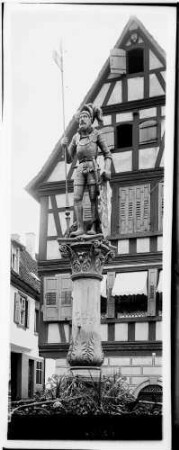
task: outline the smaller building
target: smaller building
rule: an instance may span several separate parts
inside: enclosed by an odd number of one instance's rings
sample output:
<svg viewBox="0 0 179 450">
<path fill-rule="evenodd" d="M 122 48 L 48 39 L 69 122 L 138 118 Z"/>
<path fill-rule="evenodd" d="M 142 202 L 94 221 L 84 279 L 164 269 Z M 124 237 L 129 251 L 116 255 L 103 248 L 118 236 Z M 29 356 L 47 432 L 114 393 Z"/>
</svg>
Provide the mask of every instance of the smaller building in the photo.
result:
<svg viewBox="0 0 179 450">
<path fill-rule="evenodd" d="M 42 389 L 44 381 L 44 363 L 43 358 L 39 357 L 38 339 L 39 321 L 40 281 L 37 274 L 37 262 L 22 244 L 20 243 L 18 235 L 13 235 L 11 239 L 11 266 L 10 307 L 10 378 L 9 386 L 11 393 L 11 401 L 33 397 L 36 392 Z"/>
</svg>

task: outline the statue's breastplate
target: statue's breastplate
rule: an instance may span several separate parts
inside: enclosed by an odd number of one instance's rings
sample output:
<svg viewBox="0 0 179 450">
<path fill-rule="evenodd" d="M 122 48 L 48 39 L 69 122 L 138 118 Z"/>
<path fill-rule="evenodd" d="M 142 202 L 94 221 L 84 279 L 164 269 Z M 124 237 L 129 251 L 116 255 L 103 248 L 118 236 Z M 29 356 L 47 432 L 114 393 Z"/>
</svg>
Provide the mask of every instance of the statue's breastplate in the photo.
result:
<svg viewBox="0 0 179 450">
<path fill-rule="evenodd" d="M 94 133 L 90 135 L 80 139 L 80 136 L 77 140 L 77 157 L 79 162 L 81 162 L 87 160 L 92 160 L 94 157 L 96 160 L 97 154 L 97 137 Z"/>
</svg>

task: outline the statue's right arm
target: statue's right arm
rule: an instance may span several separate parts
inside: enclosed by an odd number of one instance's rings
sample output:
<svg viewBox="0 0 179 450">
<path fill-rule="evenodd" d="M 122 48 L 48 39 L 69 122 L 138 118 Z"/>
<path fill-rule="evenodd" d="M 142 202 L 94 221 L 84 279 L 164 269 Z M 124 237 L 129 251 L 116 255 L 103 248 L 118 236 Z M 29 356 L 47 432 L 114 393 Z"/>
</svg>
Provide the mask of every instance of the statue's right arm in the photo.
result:
<svg viewBox="0 0 179 450">
<path fill-rule="evenodd" d="M 76 152 L 76 140 L 74 135 L 69 145 L 68 144 L 68 138 L 66 137 L 63 138 L 62 143 L 62 147 L 64 147 L 66 152 L 66 155 L 67 163 L 71 163 L 72 162 Z"/>
</svg>

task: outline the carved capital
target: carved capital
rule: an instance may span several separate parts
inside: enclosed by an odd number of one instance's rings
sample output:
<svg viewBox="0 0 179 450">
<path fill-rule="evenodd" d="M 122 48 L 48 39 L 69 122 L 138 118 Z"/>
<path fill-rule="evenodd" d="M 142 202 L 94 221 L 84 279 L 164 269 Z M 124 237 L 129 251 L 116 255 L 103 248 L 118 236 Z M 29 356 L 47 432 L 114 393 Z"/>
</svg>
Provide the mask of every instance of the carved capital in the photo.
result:
<svg viewBox="0 0 179 450">
<path fill-rule="evenodd" d="M 72 272 L 72 279 L 78 276 L 93 276 L 101 279 L 102 275 L 103 267 L 107 261 L 115 256 L 115 247 L 112 247 L 106 239 L 105 241 L 102 235 L 99 239 L 94 236 L 83 236 L 77 239 L 58 239 L 60 252 L 61 252 L 62 258 L 69 258 L 71 266 Z"/>
</svg>

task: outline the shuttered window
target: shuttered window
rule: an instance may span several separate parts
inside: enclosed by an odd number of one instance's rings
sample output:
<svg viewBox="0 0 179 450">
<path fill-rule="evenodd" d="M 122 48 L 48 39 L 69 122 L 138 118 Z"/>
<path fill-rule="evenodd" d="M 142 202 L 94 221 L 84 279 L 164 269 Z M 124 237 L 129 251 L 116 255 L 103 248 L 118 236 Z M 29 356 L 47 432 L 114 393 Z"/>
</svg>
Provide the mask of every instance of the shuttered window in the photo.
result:
<svg viewBox="0 0 179 450">
<path fill-rule="evenodd" d="M 17 292 L 16 291 L 14 298 L 14 322 L 20 326 L 27 328 L 29 327 L 29 304 L 28 299 L 24 296 Z"/>
<path fill-rule="evenodd" d="M 66 273 L 67 274 L 60 274 L 53 277 L 45 277 L 44 282 L 44 315 L 43 317 L 45 321 L 52 321 L 67 320 L 71 319 L 72 315 L 72 285 L 71 278 L 70 274 Z"/>
<path fill-rule="evenodd" d="M 128 51 L 127 54 L 127 59 L 128 73 L 131 74 L 141 72 L 145 71 L 144 70 L 144 49 L 142 48 L 136 48 L 138 49 L 133 49 Z"/>
<path fill-rule="evenodd" d="M 60 314 L 60 318 L 61 320 L 70 319 L 72 318 L 72 283 L 70 274 L 65 274 L 61 276 L 60 297 L 61 303 Z"/>
<path fill-rule="evenodd" d="M 46 304 L 47 306 L 51 306 L 51 305 L 55 306 L 56 305 L 57 297 L 57 279 L 55 278 L 47 278 L 46 281 L 46 287 L 45 285 L 46 291 L 45 296 Z"/>
<path fill-rule="evenodd" d="M 136 186 L 123 187 L 119 189 L 119 230 L 120 234 L 129 234 L 138 233 L 150 230 L 150 185 L 142 185 Z"/>
<path fill-rule="evenodd" d="M 158 229 L 159 231 L 163 231 L 163 222 L 164 204 L 164 184 L 163 182 L 159 182 L 158 189 Z"/>
</svg>

